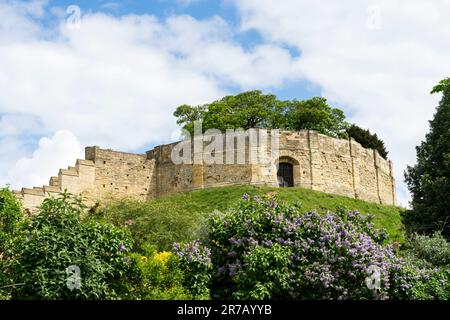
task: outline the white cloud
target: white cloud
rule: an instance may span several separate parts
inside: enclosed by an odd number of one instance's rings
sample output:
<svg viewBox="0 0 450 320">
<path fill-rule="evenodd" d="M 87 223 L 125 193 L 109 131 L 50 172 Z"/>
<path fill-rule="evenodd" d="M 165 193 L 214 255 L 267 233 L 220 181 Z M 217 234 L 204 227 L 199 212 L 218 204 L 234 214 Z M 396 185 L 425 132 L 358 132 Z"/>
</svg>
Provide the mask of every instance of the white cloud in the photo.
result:
<svg viewBox="0 0 450 320">
<path fill-rule="evenodd" d="M 26 186 L 30 187 L 35 186 L 41 186 L 48 183 L 50 177 L 58 174 L 57 168 L 66 168 L 75 164 L 75 160 L 83 157 L 82 149 L 75 135 L 69 131 L 57 131 L 52 137 L 40 139 L 38 148 L 33 153 L 31 157 L 23 157 L 16 162 L 13 167 L 8 170 L 8 180 L 13 188 L 18 188 Z"/>
<path fill-rule="evenodd" d="M 419 0 L 398 1 L 382 0 L 358 0 L 342 2 L 335 1 L 291 0 L 274 1 L 266 0 L 238 0 L 234 1 L 242 15 L 242 30 L 254 29 L 260 32 L 268 43 L 291 45 L 301 51 L 298 69 L 300 75 L 321 86 L 323 95 L 333 101 L 344 106 L 352 115 L 351 120 L 376 132 L 386 141 L 391 157 L 394 162 L 399 192 L 399 200 L 405 205 L 408 197 L 403 180 L 403 171 L 407 165 L 415 162 L 415 147 L 424 136 L 428 128 L 427 120 L 431 118 L 439 97 L 429 95 L 430 88 L 447 75 L 450 68 L 450 21 L 450 2 L 446 0 L 427 2 Z"/>
<path fill-rule="evenodd" d="M 224 96 L 226 92 L 223 88 L 230 85 L 246 87 L 279 85 L 290 76 L 294 61 L 286 50 L 270 45 L 259 46 L 248 52 L 233 40 L 234 32 L 223 19 L 216 17 L 200 21 L 188 16 L 172 16 L 162 21 L 150 15 L 132 15 L 117 17 L 99 13 L 92 13 L 82 16 L 80 29 L 70 29 L 63 19 L 57 29 L 46 28 L 35 19 L 41 16 L 55 14 L 59 17 L 65 11 L 57 8 L 45 8 L 45 2 L 38 1 L 23 3 L 16 1 L 0 3 L 0 116 L 9 118 L 8 123 L 3 125 L 3 130 L 16 131 L 9 141 L 16 141 L 17 145 L 16 152 L 1 160 L 0 185 L 5 183 L 8 171 L 24 153 L 30 154 L 29 146 L 24 144 L 23 135 L 47 135 L 62 130 L 68 130 L 74 134 L 82 146 L 95 145 L 129 151 L 136 150 L 152 144 L 168 142 L 177 126 L 172 114 L 176 107 L 182 103 L 199 104 Z M 24 126 L 12 115 L 24 115 L 39 124 L 39 130 L 32 126 Z M 29 185 L 35 178 L 24 179 L 20 182 Z M 6 139 L 2 139 L 0 148 L 5 148 Z"/>
</svg>

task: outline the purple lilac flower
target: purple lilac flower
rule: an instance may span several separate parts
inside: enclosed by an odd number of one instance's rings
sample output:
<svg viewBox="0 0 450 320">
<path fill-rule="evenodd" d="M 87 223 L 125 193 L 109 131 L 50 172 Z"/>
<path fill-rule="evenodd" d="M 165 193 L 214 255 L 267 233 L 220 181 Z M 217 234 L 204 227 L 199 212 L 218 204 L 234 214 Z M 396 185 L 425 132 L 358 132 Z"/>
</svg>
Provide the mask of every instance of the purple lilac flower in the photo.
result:
<svg viewBox="0 0 450 320">
<path fill-rule="evenodd" d="M 124 244 L 122 243 L 121 243 L 118 248 L 119 251 L 122 252 L 126 251 L 126 248 Z"/>
</svg>

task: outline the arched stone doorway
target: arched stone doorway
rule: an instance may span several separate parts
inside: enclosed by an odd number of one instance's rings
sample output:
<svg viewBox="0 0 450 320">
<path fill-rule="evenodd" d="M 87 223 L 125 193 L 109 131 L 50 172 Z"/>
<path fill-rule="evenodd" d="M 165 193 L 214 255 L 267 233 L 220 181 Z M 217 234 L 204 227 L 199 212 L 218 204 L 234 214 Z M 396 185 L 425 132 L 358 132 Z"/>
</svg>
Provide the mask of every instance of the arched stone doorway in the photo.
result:
<svg viewBox="0 0 450 320">
<path fill-rule="evenodd" d="M 298 184 L 299 178 L 299 162 L 294 159 L 290 157 L 280 157 L 277 164 L 277 178 L 279 187 L 292 187 Z"/>
<path fill-rule="evenodd" d="M 278 183 L 279 187 L 293 187 L 294 185 L 293 170 L 293 166 L 291 163 L 281 162 L 283 163 L 279 163 L 277 174 Z"/>
</svg>

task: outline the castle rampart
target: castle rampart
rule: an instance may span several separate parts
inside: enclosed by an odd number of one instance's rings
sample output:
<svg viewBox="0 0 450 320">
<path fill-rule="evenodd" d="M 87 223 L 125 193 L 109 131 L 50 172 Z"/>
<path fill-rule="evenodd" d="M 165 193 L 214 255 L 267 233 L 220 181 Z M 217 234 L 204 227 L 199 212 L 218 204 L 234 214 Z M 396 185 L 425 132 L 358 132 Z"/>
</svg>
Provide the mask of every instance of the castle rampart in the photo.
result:
<svg viewBox="0 0 450 320">
<path fill-rule="evenodd" d="M 226 135 L 215 135 L 216 141 L 222 140 L 224 148 L 213 151 L 213 157 L 208 159 L 205 154 L 214 139 L 205 138 L 201 143 L 205 150 L 199 152 L 192 147 L 193 153 L 184 157 L 193 160 L 187 163 L 174 163 L 172 155 L 178 151 L 179 143 L 158 146 L 144 154 L 134 154 L 102 149 L 98 147 L 87 147 L 84 160 L 77 160 L 75 166 L 60 170 L 58 175 L 50 178 L 49 185 L 15 192 L 17 197 L 22 201 L 25 208 L 33 210 L 40 204 L 47 195 L 55 195 L 66 189 L 71 193 L 84 195 L 89 205 L 107 198 L 130 198 L 144 200 L 168 194 L 218 186 L 245 184 L 276 186 L 280 185 L 280 175 L 284 177 L 286 185 L 298 186 L 373 202 L 396 205 L 395 183 L 392 170 L 392 162 L 384 159 L 374 150 L 364 148 L 352 139 L 336 139 L 311 130 L 305 130 L 297 132 L 279 131 L 276 154 L 273 144 L 254 146 L 250 143 L 251 135 L 238 143 L 226 144 Z M 267 136 L 269 141 L 274 141 L 273 132 L 261 129 L 255 129 L 257 140 Z M 193 147 L 196 142 L 183 142 Z M 284 171 L 280 173 L 282 166 Z"/>
</svg>

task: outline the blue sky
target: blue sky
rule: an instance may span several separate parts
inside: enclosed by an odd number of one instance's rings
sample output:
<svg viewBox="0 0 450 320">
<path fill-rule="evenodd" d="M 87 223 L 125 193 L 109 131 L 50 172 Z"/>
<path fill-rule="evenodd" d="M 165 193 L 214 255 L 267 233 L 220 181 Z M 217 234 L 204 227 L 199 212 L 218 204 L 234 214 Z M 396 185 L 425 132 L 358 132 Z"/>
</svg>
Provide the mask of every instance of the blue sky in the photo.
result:
<svg viewBox="0 0 450 320">
<path fill-rule="evenodd" d="M 403 181 L 403 170 L 415 161 L 415 147 L 423 138 L 440 96 L 429 95 L 430 89 L 450 71 L 450 42 L 441 40 L 450 38 L 450 3 L 445 0 L 426 1 L 349 0 L 344 3 L 333 0 L 129 0 L 122 1 L 51 0 L 0 0 L 0 186 L 10 182 L 15 187 L 41 185 L 60 168 L 74 164 L 74 158 L 83 157 L 83 147 L 92 145 L 132 152 L 149 150 L 152 146 L 176 140 L 179 131 L 172 114 L 177 105 L 206 103 L 230 94 L 255 89 L 276 94 L 280 99 L 303 99 L 322 95 L 334 106 L 344 109 L 348 120 L 377 133 L 385 142 L 394 165 L 400 202 L 406 204 L 409 196 Z M 70 28 L 66 9 L 71 5 L 77 5 L 82 11 L 80 28 Z"/>
</svg>

